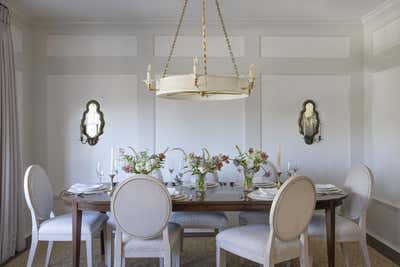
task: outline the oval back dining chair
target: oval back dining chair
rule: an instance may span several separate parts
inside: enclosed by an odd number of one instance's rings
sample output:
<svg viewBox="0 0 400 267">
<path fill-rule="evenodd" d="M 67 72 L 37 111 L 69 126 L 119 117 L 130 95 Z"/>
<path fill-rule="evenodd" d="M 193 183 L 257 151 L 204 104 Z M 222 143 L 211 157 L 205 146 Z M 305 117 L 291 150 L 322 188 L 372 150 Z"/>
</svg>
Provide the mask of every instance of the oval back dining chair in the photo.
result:
<svg viewBox="0 0 400 267">
<path fill-rule="evenodd" d="M 350 266 L 348 255 L 344 247 L 344 242 L 358 242 L 359 244 L 364 264 L 367 267 L 371 266 L 368 251 L 366 240 L 366 223 L 367 211 L 374 187 L 374 178 L 370 169 L 365 164 L 356 164 L 350 171 L 343 187 L 348 196 L 343 202 L 341 213 L 335 217 L 336 224 L 335 241 L 340 243 L 340 248 L 343 255 L 344 263 L 345 266 Z M 309 228 L 310 236 L 326 237 L 325 224 L 325 218 L 324 214 L 315 214 L 312 219 Z"/>
<path fill-rule="evenodd" d="M 256 211 L 241 211 L 238 216 L 240 225 L 253 224 L 258 224 L 269 223 L 269 213 Z M 270 161 L 269 161 L 265 164 L 264 168 L 269 172 L 269 177 L 255 177 L 256 183 L 258 181 L 263 182 L 267 181 L 268 182 L 275 182 L 277 177 L 278 172 L 276 166 Z M 264 172 L 264 170 L 262 170 L 258 173 L 263 172 Z M 256 180 L 256 178 L 258 178 L 258 180 Z"/>
<path fill-rule="evenodd" d="M 314 184 L 308 177 L 302 176 L 290 177 L 279 190 L 273 201 L 270 216 L 270 225 L 264 224 L 252 224 L 228 229 L 217 235 L 217 267 L 221 267 L 226 266 L 226 251 L 240 256 L 261 264 L 265 267 L 269 267 L 275 264 L 296 258 L 300 258 L 301 267 L 309 267 L 308 239 L 307 230 L 308 224 L 312 216 L 316 201 L 316 196 Z"/>
<path fill-rule="evenodd" d="M 113 194 L 111 201 L 111 211 L 116 228 L 115 247 L 115 266 L 120 266 L 125 264 L 125 258 L 133 258 L 158 257 L 164 264 L 165 266 L 171 267 L 171 251 L 173 255 L 172 259 L 175 266 L 179 266 L 181 229 L 179 225 L 168 222 L 169 220 L 172 208 L 172 201 L 167 189 L 159 180 L 153 177 L 145 175 L 138 175 L 127 179 L 118 185 Z"/>
<path fill-rule="evenodd" d="M 40 165 L 31 165 L 26 169 L 24 180 L 24 190 L 26 202 L 31 214 L 32 222 L 32 240 L 27 263 L 27 267 L 31 267 L 33 263 L 38 241 L 48 241 L 48 246 L 45 263 L 45 266 L 48 266 L 54 241 L 72 241 L 72 214 L 64 214 L 56 217 L 53 206 L 53 190 L 48 176 L 45 170 Z M 105 214 L 94 212 L 84 212 L 82 216 L 82 225 L 81 238 L 86 241 L 87 257 L 87 263 L 89 267 L 93 266 L 92 255 L 92 248 L 93 236 L 104 229 L 107 218 Z"/>
</svg>

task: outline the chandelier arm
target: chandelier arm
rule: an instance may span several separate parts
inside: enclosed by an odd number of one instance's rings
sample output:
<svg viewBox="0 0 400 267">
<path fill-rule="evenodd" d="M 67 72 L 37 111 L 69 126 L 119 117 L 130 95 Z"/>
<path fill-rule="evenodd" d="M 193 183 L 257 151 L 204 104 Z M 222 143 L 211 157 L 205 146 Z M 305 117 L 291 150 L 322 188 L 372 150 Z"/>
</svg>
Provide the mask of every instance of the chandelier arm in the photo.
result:
<svg viewBox="0 0 400 267">
<path fill-rule="evenodd" d="M 203 69 L 204 75 L 207 75 L 207 51 L 206 32 L 206 0 L 202 0 L 202 27 L 203 45 Z"/>
<path fill-rule="evenodd" d="M 229 37 L 226 29 L 219 3 L 219 0 L 215 0 L 217 11 L 220 21 L 224 35 L 225 39 L 228 49 L 229 53 L 234 69 L 236 76 L 239 77 L 239 72 L 238 68 L 234 55 Z"/>
<path fill-rule="evenodd" d="M 173 41 L 168 57 L 167 61 L 164 68 L 162 77 L 165 78 L 168 72 L 169 66 L 171 62 L 172 56 L 174 52 L 177 40 L 183 21 L 184 16 L 188 2 L 188 0 L 185 0 L 182 10 L 177 27 L 174 37 Z"/>
</svg>

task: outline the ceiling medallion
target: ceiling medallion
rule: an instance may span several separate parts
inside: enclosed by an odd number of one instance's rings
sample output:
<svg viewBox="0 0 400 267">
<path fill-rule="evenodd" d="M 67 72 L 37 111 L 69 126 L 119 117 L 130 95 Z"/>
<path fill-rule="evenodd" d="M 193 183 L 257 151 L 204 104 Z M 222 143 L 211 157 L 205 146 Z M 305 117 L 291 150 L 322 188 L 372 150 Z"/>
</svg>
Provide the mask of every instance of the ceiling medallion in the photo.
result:
<svg viewBox="0 0 400 267">
<path fill-rule="evenodd" d="M 241 78 L 238 69 L 223 19 L 219 3 L 219 0 L 215 0 L 216 8 L 224 35 L 227 47 L 233 65 L 235 76 L 210 75 L 207 71 L 207 53 L 206 30 L 206 20 L 205 16 L 206 4 L 206 0 L 202 0 L 202 40 L 203 54 L 202 58 L 203 68 L 202 74 L 198 72 L 198 58 L 194 56 L 193 65 L 193 72 L 189 74 L 177 75 L 167 75 L 176 44 L 177 39 L 181 28 L 188 0 L 185 0 L 176 31 L 165 67 L 161 78 L 157 80 L 153 80 L 151 76 L 151 64 L 147 68 L 147 77 L 144 81 L 149 91 L 155 91 L 157 96 L 170 99 L 203 100 L 207 101 L 214 100 L 227 100 L 240 99 L 248 97 L 253 89 L 255 80 L 253 71 L 254 65 L 250 65 L 247 78 Z"/>
</svg>

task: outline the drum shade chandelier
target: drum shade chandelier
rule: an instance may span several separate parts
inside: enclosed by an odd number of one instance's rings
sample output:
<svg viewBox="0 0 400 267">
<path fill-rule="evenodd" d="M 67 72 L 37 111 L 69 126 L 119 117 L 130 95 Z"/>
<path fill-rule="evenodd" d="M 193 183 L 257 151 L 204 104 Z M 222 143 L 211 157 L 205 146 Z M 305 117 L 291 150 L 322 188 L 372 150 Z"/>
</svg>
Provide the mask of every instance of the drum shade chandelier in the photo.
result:
<svg viewBox="0 0 400 267">
<path fill-rule="evenodd" d="M 186 8 L 189 0 L 184 0 L 184 3 L 167 61 L 164 67 L 163 73 L 160 79 L 153 80 L 151 73 L 151 65 L 149 64 L 147 68 L 147 76 L 144 81 L 149 91 L 155 91 L 157 96 L 170 99 L 195 100 L 202 100 L 206 101 L 219 100 L 229 100 L 245 98 L 249 96 L 254 86 L 254 73 L 253 71 L 254 65 L 250 65 L 247 78 L 241 78 L 232 49 L 231 43 L 225 26 L 220 7 L 219 0 L 215 0 L 216 9 L 224 35 L 228 51 L 233 67 L 235 75 L 230 76 L 214 75 L 208 74 L 207 69 L 206 12 L 206 0 L 202 0 L 202 43 L 203 53 L 202 58 L 203 68 L 202 73 L 198 72 L 199 61 L 197 57 L 194 57 L 193 64 L 193 72 L 189 74 L 177 75 L 168 75 L 168 69 L 172 59 L 176 44 L 183 21 Z"/>
</svg>

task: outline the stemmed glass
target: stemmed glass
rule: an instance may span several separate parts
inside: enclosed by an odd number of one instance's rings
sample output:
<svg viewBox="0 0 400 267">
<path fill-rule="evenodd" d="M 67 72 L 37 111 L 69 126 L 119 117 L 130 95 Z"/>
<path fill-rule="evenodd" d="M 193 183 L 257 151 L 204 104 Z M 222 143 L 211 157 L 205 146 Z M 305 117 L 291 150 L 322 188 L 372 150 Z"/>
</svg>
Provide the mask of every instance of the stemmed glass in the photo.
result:
<svg viewBox="0 0 400 267">
<path fill-rule="evenodd" d="M 299 170 L 299 162 L 300 161 L 296 160 L 292 162 L 289 161 L 288 164 L 288 174 L 289 176 L 293 176 L 297 175 L 297 173 Z"/>
<path fill-rule="evenodd" d="M 102 165 L 98 160 L 96 167 L 97 179 L 98 177 L 99 183 L 103 183 L 102 182 L 104 175 L 104 170 Z"/>
</svg>

